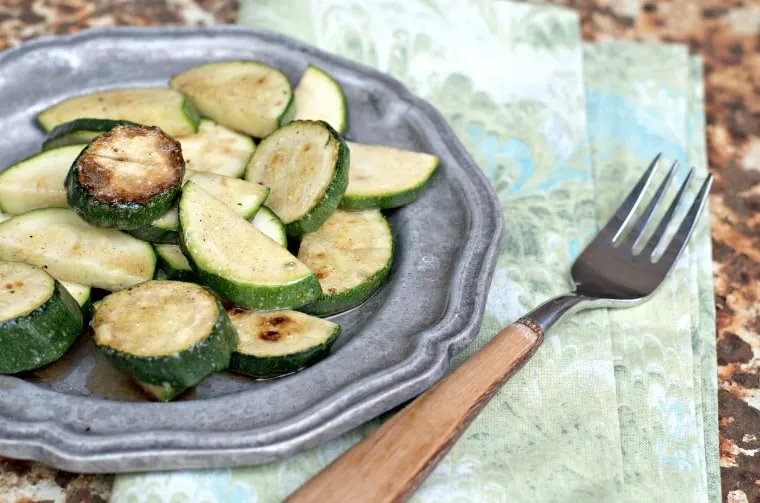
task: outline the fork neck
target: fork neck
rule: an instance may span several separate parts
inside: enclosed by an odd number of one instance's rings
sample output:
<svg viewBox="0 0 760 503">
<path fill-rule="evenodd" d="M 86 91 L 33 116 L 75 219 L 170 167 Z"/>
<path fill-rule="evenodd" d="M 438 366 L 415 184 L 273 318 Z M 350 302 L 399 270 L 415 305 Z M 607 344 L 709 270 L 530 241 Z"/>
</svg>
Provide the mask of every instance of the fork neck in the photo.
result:
<svg viewBox="0 0 760 503">
<path fill-rule="evenodd" d="M 587 299 L 586 297 L 571 293 L 553 298 L 536 307 L 535 309 L 525 315 L 523 318 L 527 318 L 537 323 L 545 333 L 555 324 L 567 315 L 582 309 L 582 305 Z"/>
</svg>

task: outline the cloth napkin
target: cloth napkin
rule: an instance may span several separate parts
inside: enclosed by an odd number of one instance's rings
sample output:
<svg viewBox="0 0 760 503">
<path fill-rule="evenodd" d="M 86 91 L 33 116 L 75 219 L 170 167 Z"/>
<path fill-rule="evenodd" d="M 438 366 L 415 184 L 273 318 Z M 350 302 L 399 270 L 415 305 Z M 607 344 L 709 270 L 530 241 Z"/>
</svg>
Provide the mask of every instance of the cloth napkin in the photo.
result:
<svg viewBox="0 0 760 503">
<path fill-rule="evenodd" d="M 700 180 L 706 174 L 701 63 L 687 54 L 685 47 L 624 44 L 583 45 L 576 12 L 556 7 L 489 0 L 250 0 L 241 2 L 240 23 L 278 31 L 391 74 L 442 111 L 496 189 L 505 215 L 506 229 L 481 331 L 475 343 L 455 359 L 454 366 L 485 344 L 503 327 L 546 299 L 569 289 L 568 267 L 616 207 L 656 153 L 662 151 L 668 159 L 695 164 Z M 689 249 L 679 261 L 674 274 L 651 301 L 633 310 L 583 312 L 555 327 L 534 357 L 493 399 L 411 500 L 416 502 L 525 501 L 718 501 L 716 376 L 709 231 L 704 217 Z M 381 423 L 382 417 L 324 445 L 279 462 L 243 468 L 117 476 L 112 502 L 240 501 L 277 502 Z"/>
</svg>

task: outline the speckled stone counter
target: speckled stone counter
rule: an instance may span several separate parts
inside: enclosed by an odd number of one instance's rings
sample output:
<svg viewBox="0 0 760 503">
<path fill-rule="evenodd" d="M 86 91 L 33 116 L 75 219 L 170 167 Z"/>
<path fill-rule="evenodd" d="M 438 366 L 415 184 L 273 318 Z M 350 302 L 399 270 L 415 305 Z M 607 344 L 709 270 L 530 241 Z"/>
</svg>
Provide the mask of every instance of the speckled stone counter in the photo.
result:
<svg viewBox="0 0 760 503">
<path fill-rule="evenodd" d="M 710 169 L 716 176 L 711 202 L 718 354 L 722 482 L 724 500 L 734 503 L 760 501 L 760 455 L 753 455 L 760 450 L 760 412 L 756 396 L 760 396 L 760 1 L 718 0 L 645 2 L 641 0 L 557 0 L 553 2 L 578 9 L 582 14 L 584 36 L 588 41 L 614 38 L 687 43 L 695 53 L 701 53 L 705 59 L 708 136 Z M 41 35 L 70 33 L 90 26 L 231 23 L 237 18 L 235 0 L 1 0 L 0 5 L 0 50 Z M 35 463 L 0 458 L 0 502 L 97 502 L 109 499 L 110 477 L 72 474 L 47 468 Z"/>
</svg>

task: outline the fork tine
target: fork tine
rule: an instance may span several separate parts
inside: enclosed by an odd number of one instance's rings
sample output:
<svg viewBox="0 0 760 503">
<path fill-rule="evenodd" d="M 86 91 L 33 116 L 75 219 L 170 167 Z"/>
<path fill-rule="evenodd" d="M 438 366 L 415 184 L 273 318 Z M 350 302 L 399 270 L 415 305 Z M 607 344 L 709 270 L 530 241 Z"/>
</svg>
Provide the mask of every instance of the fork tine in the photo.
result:
<svg viewBox="0 0 760 503">
<path fill-rule="evenodd" d="M 660 221 L 656 229 L 648 241 L 641 254 L 647 255 L 651 259 L 655 251 L 659 245 L 667 229 L 670 224 L 679 205 L 684 196 L 693 174 L 695 170 L 691 167 L 685 179 L 667 210 L 665 214 Z"/>
<path fill-rule="evenodd" d="M 688 212 L 681 223 L 675 235 L 661 257 L 658 262 L 664 262 L 668 268 L 674 263 L 685 247 L 695 227 L 701 213 L 706 204 L 709 190 L 713 180 L 712 174 L 709 174 L 703 183 Z"/>
<path fill-rule="evenodd" d="M 635 248 L 643 236 L 644 231 L 658 207 L 679 165 L 678 161 L 674 161 L 667 174 L 643 212 L 636 221 L 631 231 L 625 241 Z"/>
<path fill-rule="evenodd" d="M 611 234 L 610 242 L 617 240 L 631 218 L 640 202 L 645 191 L 649 184 L 656 169 L 662 153 L 658 153 L 634 187 L 609 221 L 601 230 L 598 235 L 599 237 L 604 236 L 606 240 Z"/>
</svg>

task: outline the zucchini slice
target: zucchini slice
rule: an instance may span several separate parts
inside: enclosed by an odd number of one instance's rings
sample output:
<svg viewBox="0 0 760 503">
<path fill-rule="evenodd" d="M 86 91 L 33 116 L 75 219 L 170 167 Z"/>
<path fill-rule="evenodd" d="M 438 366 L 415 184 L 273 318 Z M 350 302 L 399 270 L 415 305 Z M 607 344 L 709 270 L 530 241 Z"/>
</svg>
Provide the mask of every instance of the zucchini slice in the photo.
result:
<svg viewBox="0 0 760 503">
<path fill-rule="evenodd" d="M 129 230 L 128 232 L 139 239 L 153 243 L 171 244 L 177 243 L 179 227 L 179 217 L 177 208 L 175 205 L 163 215 L 149 224 L 148 226 L 137 229 Z"/>
<path fill-rule="evenodd" d="M 238 133 L 204 118 L 200 123 L 197 134 L 177 139 L 181 144 L 186 167 L 200 172 L 208 172 L 235 178 L 241 178 L 245 172 L 245 168 L 255 149 L 255 144 L 252 138 Z"/>
<path fill-rule="evenodd" d="M 315 232 L 304 236 L 300 245 L 298 256 L 316 275 L 319 279 L 323 294 L 317 301 L 304 307 L 303 311 L 322 316 L 325 316 L 349 309 L 362 303 L 374 293 L 389 274 L 393 256 L 393 240 L 390 225 L 383 215 L 377 210 L 370 210 L 359 212 L 347 212 L 338 210 Z"/>
<path fill-rule="evenodd" d="M 83 318 L 79 305 L 64 287 L 45 271 L 31 265 L 20 263 L 0 262 L 0 374 L 11 374 L 40 367 L 60 358 L 79 336 L 83 328 Z"/>
<path fill-rule="evenodd" d="M 93 140 L 81 153 L 72 166 L 65 180 L 68 205 L 90 224 L 100 227 L 126 229 L 134 229 L 147 226 L 168 211 L 178 194 L 184 174 L 184 163 L 180 144 L 156 127 L 134 126 L 118 126 Z"/>
<path fill-rule="evenodd" d="M 116 368 L 140 382 L 166 388 L 187 388 L 195 385 L 209 375 L 227 368 L 231 354 L 238 342 L 238 337 L 219 299 L 211 292 L 198 285 L 174 281 L 148 281 L 135 287 L 112 294 L 104 298 L 95 311 L 92 322 L 95 343 Z M 166 399 L 166 395 L 158 397 Z"/>
<path fill-rule="evenodd" d="M 157 88 L 131 88 L 104 90 L 69 98 L 37 114 L 37 122 L 45 131 L 49 132 L 59 125 L 80 118 L 90 118 L 124 120 L 139 124 L 159 127 L 170 136 L 185 136 L 196 132 L 200 116 L 185 96 L 175 90 L 155 87 Z"/>
<path fill-rule="evenodd" d="M 284 225 L 277 215 L 270 209 L 265 206 L 262 206 L 251 221 L 254 227 L 262 233 L 282 246 L 287 248 L 287 236 Z"/>
<path fill-rule="evenodd" d="M 62 281 L 60 282 L 83 310 L 91 303 L 91 287 L 71 282 Z"/>
<path fill-rule="evenodd" d="M 246 170 L 246 180 L 263 184 L 271 189 L 267 204 L 280 218 L 286 226 L 288 234 L 297 236 L 316 230 L 337 207 L 346 189 L 348 181 L 349 149 L 335 130 L 323 121 L 294 121 L 276 131 L 259 144 Z"/>
<path fill-rule="evenodd" d="M 258 378 L 271 378 L 295 372 L 312 364 L 328 354 L 331 346 L 340 334 L 341 328 L 338 324 L 295 311 L 281 311 L 262 313 L 238 310 L 230 310 L 229 316 L 240 340 L 230 360 L 229 370 Z"/>
<path fill-rule="evenodd" d="M 146 383 L 141 381 L 135 380 L 135 383 L 146 393 L 153 398 L 163 402 L 167 402 L 170 401 L 188 389 L 190 388 L 186 386 L 178 386 L 167 383 L 162 383 L 159 385 Z"/>
<path fill-rule="evenodd" d="M 257 138 L 262 138 L 270 134 L 281 125 L 289 121 L 292 114 L 293 93 L 287 77 L 277 69 L 256 61 L 226 61 L 206 64 L 194 67 L 172 78 L 169 83 L 170 87 L 179 91 L 188 97 L 203 116 L 207 117 L 224 126 Z"/>
<path fill-rule="evenodd" d="M 346 126 L 346 106 L 344 94 L 342 88 L 327 72 L 313 65 L 309 65 L 303 74 L 294 92 L 295 108 L 294 120 L 322 120 L 328 123 L 339 133 L 343 133 Z"/>
<path fill-rule="evenodd" d="M 80 118 L 59 125 L 54 128 L 47 135 L 42 145 L 42 151 L 64 146 L 73 145 L 83 145 L 89 143 L 96 137 L 104 133 L 109 131 L 114 127 L 120 125 L 128 125 L 137 126 L 138 124 L 128 121 L 122 121 L 107 119 Z"/>
<path fill-rule="evenodd" d="M 9 215 L 6 215 L 1 212 L 0 213 L 0 223 L 1 223 L 11 218 Z"/>
<path fill-rule="evenodd" d="M 50 208 L 37 210 L 14 217 L 0 224 L 0 260 L 29 263 L 41 267 L 60 280 L 116 291 L 153 278 L 156 259 L 153 249 L 149 244 L 116 230 L 97 228 L 89 225 L 69 209 Z"/>
<path fill-rule="evenodd" d="M 420 196 L 439 164 L 438 157 L 428 154 L 403 150 L 381 145 L 370 145 L 348 142 L 351 153 L 351 163 L 349 171 L 349 183 L 339 207 L 348 210 L 385 209 L 398 207 L 412 202 Z"/>
<path fill-rule="evenodd" d="M 72 164 L 83 149 L 83 145 L 75 145 L 53 149 L 37 154 L 10 167 L 0 174 L 0 208 L 10 214 L 20 214 L 40 208 L 56 207 L 67 208 L 66 193 L 63 183 Z"/>
<path fill-rule="evenodd" d="M 189 262 L 178 245 L 166 244 L 158 244 L 154 246 L 159 264 L 160 268 L 165 272 L 168 278 L 173 280 L 195 282 L 196 276 Z"/>
<path fill-rule="evenodd" d="M 246 220 L 242 218 L 226 205 L 191 181 L 184 185 L 179 207 L 181 234 L 181 244 L 201 283 L 210 287 L 237 305 L 252 309 L 269 310 L 294 308 L 315 300 L 320 294 L 319 284 L 313 273 L 284 248 L 265 236 Z"/>
</svg>

